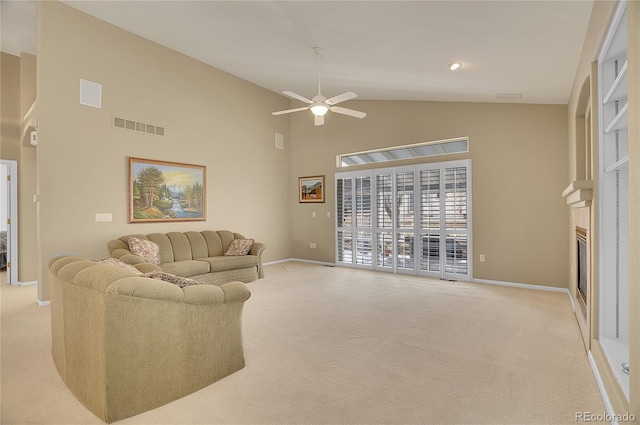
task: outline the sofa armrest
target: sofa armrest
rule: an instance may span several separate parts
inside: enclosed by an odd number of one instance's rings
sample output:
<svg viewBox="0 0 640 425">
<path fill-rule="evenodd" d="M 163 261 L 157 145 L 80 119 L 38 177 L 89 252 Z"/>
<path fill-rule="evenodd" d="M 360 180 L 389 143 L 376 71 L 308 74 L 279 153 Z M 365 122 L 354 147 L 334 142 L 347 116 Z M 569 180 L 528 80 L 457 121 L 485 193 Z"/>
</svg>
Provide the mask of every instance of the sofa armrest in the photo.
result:
<svg viewBox="0 0 640 425">
<path fill-rule="evenodd" d="M 262 262 L 262 253 L 265 249 L 266 247 L 264 243 L 259 242 L 255 242 L 249 253 L 249 255 L 254 255 L 258 257 L 258 274 L 259 278 L 264 278 L 264 272 Z"/>
<path fill-rule="evenodd" d="M 265 246 L 263 243 L 259 242 L 255 242 L 252 247 L 249 253 L 251 255 L 261 256 L 261 255 L 265 248 Z"/>
<path fill-rule="evenodd" d="M 162 268 L 158 265 L 152 263 L 140 262 L 142 263 L 138 263 L 134 264 L 134 268 L 135 266 L 140 272 L 145 273 L 162 271 Z"/>
<path fill-rule="evenodd" d="M 106 293 L 144 299 L 177 302 L 186 304 L 203 305 L 218 305 L 229 303 L 243 302 L 250 297 L 250 292 L 243 283 L 235 282 L 226 285 L 231 285 L 229 289 L 222 288 L 215 285 L 197 285 L 181 288 L 176 285 L 156 279 L 141 277 L 129 277 L 127 278 L 118 280 L 109 285 L 105 291 Z"/>
<path fill-rule="evenodd" d="M 134 265 L 141 263 L 146 263 L 145 259 L 140 256 L 132 254 L 129 250 L 119 249 L 118 250 L 112 251 L 111 254 L 112 257 L 120 260 L 127 264 Z"/>
<path fill-rule="evenodd" d="M 146 262 L 144 258 L 134 254 L 129 250 L 129 246 L 123 239 L 127 240 L 131 236 L 127 236 L 119 239 L 112 240 L 107 243 L 107 247 L 110 255 L 113 258 L 119 259 L 127 264 L 134 265 Z M 130 235 L 142 238 L 142 239 L 146 239 L 146 236 L 140 235 Z"/>
<path fill-rule="evenodd" d="M 245 283 L 239 282 L 228 282 L 220 286 L 224 294 L 224 303 L 234 303 L 245 302 L 252 295 Z"/>
</svg>

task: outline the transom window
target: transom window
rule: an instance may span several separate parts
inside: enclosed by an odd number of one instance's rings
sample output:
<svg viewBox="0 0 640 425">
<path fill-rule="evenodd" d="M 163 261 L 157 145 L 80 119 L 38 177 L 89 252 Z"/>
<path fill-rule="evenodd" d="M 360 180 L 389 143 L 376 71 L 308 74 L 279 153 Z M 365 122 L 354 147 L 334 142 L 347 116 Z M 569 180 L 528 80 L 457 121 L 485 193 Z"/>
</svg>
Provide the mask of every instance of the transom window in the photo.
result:
<svg viewBox="0 0 640 425">
<path fill-rule="evenodd" d="M 389 161 L 393 161 L 420 158 L 468 152 L 468 137 L 419 143 L 415 144 L 344 154 L 337 156 L 337 167 L 341 168 L 358 165 L 381 163 Z"/>
</svg>

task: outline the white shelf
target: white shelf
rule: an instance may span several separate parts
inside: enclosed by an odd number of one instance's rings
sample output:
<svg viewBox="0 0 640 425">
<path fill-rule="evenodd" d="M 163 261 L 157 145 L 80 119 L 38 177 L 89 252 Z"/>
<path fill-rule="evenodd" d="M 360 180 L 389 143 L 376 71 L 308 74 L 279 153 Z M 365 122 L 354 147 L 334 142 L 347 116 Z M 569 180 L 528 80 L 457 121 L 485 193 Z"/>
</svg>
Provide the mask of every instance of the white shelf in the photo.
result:
<svg viewBox="0 0 640 425">
<path fill-rule="evenodd" d="M 620 130 L 625 130 L 628 128 L 627 119 L 628 103 L 625 104 L 615 117 L 611 121 L 606 127 L 604 131 L 605 133 L 609 133 L 613 131 Z"/>
<path fill-rule="evenodd" d="M 623 98 L 627 96 L 627 62 L 626 59 L 618 75 L 612 84 L 609 90 L 605 96 L 603 100 L 603 104 L 606 104 L 614 100 Z"/>
<path fill-rule="evenodd" d="M 608 173 L 624 168 L 627 164 L 629 159 L 628 155 L 605 168 L 604 172 Z"/>
</svg>

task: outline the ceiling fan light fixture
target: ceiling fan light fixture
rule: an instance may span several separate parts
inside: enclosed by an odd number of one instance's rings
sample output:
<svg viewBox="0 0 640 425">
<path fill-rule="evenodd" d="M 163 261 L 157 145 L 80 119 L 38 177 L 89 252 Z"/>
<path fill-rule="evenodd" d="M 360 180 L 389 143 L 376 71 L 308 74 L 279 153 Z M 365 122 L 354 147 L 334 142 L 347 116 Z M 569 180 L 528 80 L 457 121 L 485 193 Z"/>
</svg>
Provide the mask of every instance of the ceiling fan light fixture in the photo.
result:
<svg viewBox="0 0 640 425">
<path fill-rule="evenodd" d="M 449 63 L 448 66 L 451 71 L 454 71 L 460 69 L 462 66 L 463 65 L 459 62 L 451 62 L 453 63 Z"/>
<path fill-rule="evenodd" d="M 327 113 L 329 109 L 328 106 L 323 103 L 314 103 L 310 108 L 311 112 L 316 116 L 323 116 Z"/>
</svg>

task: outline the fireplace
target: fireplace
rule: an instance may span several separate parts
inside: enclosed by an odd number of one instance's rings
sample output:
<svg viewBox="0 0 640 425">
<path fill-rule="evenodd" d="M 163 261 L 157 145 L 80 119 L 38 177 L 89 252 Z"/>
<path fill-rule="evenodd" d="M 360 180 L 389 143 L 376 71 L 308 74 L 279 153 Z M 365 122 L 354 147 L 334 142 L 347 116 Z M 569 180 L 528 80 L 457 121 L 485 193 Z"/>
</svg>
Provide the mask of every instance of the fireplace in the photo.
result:
<svg viewBox="0 0 640 425">
<path fill-rule="evenodd" d="M 576 235 L 577 251 L 576 249 L 577 256 L 576 260 L 577 268 L 577 279 L 576 296 L 584 317 L 587 318 L 587 308 L 589 296 L 588 289 L 588 277 L 587 236 L 586 229 L 576 226 Z"/>
<path fill-rule="evenodd" d="M 570 259 L 572 280 L 569 284 L 572 299 L 574 302 L 575 316 L 582 335 L 585 347 L 588 352 L 591 346 L 591 276 L 590 234 L 591 230 L 591 205 L 593 197 L 593 180 L 579 180 L 571 183 L 563 192 L 563 196 L 572 211 L 572 226 L 575 230 L 575 241 L 571 240 L 572 246 Z"/>
</svg>

